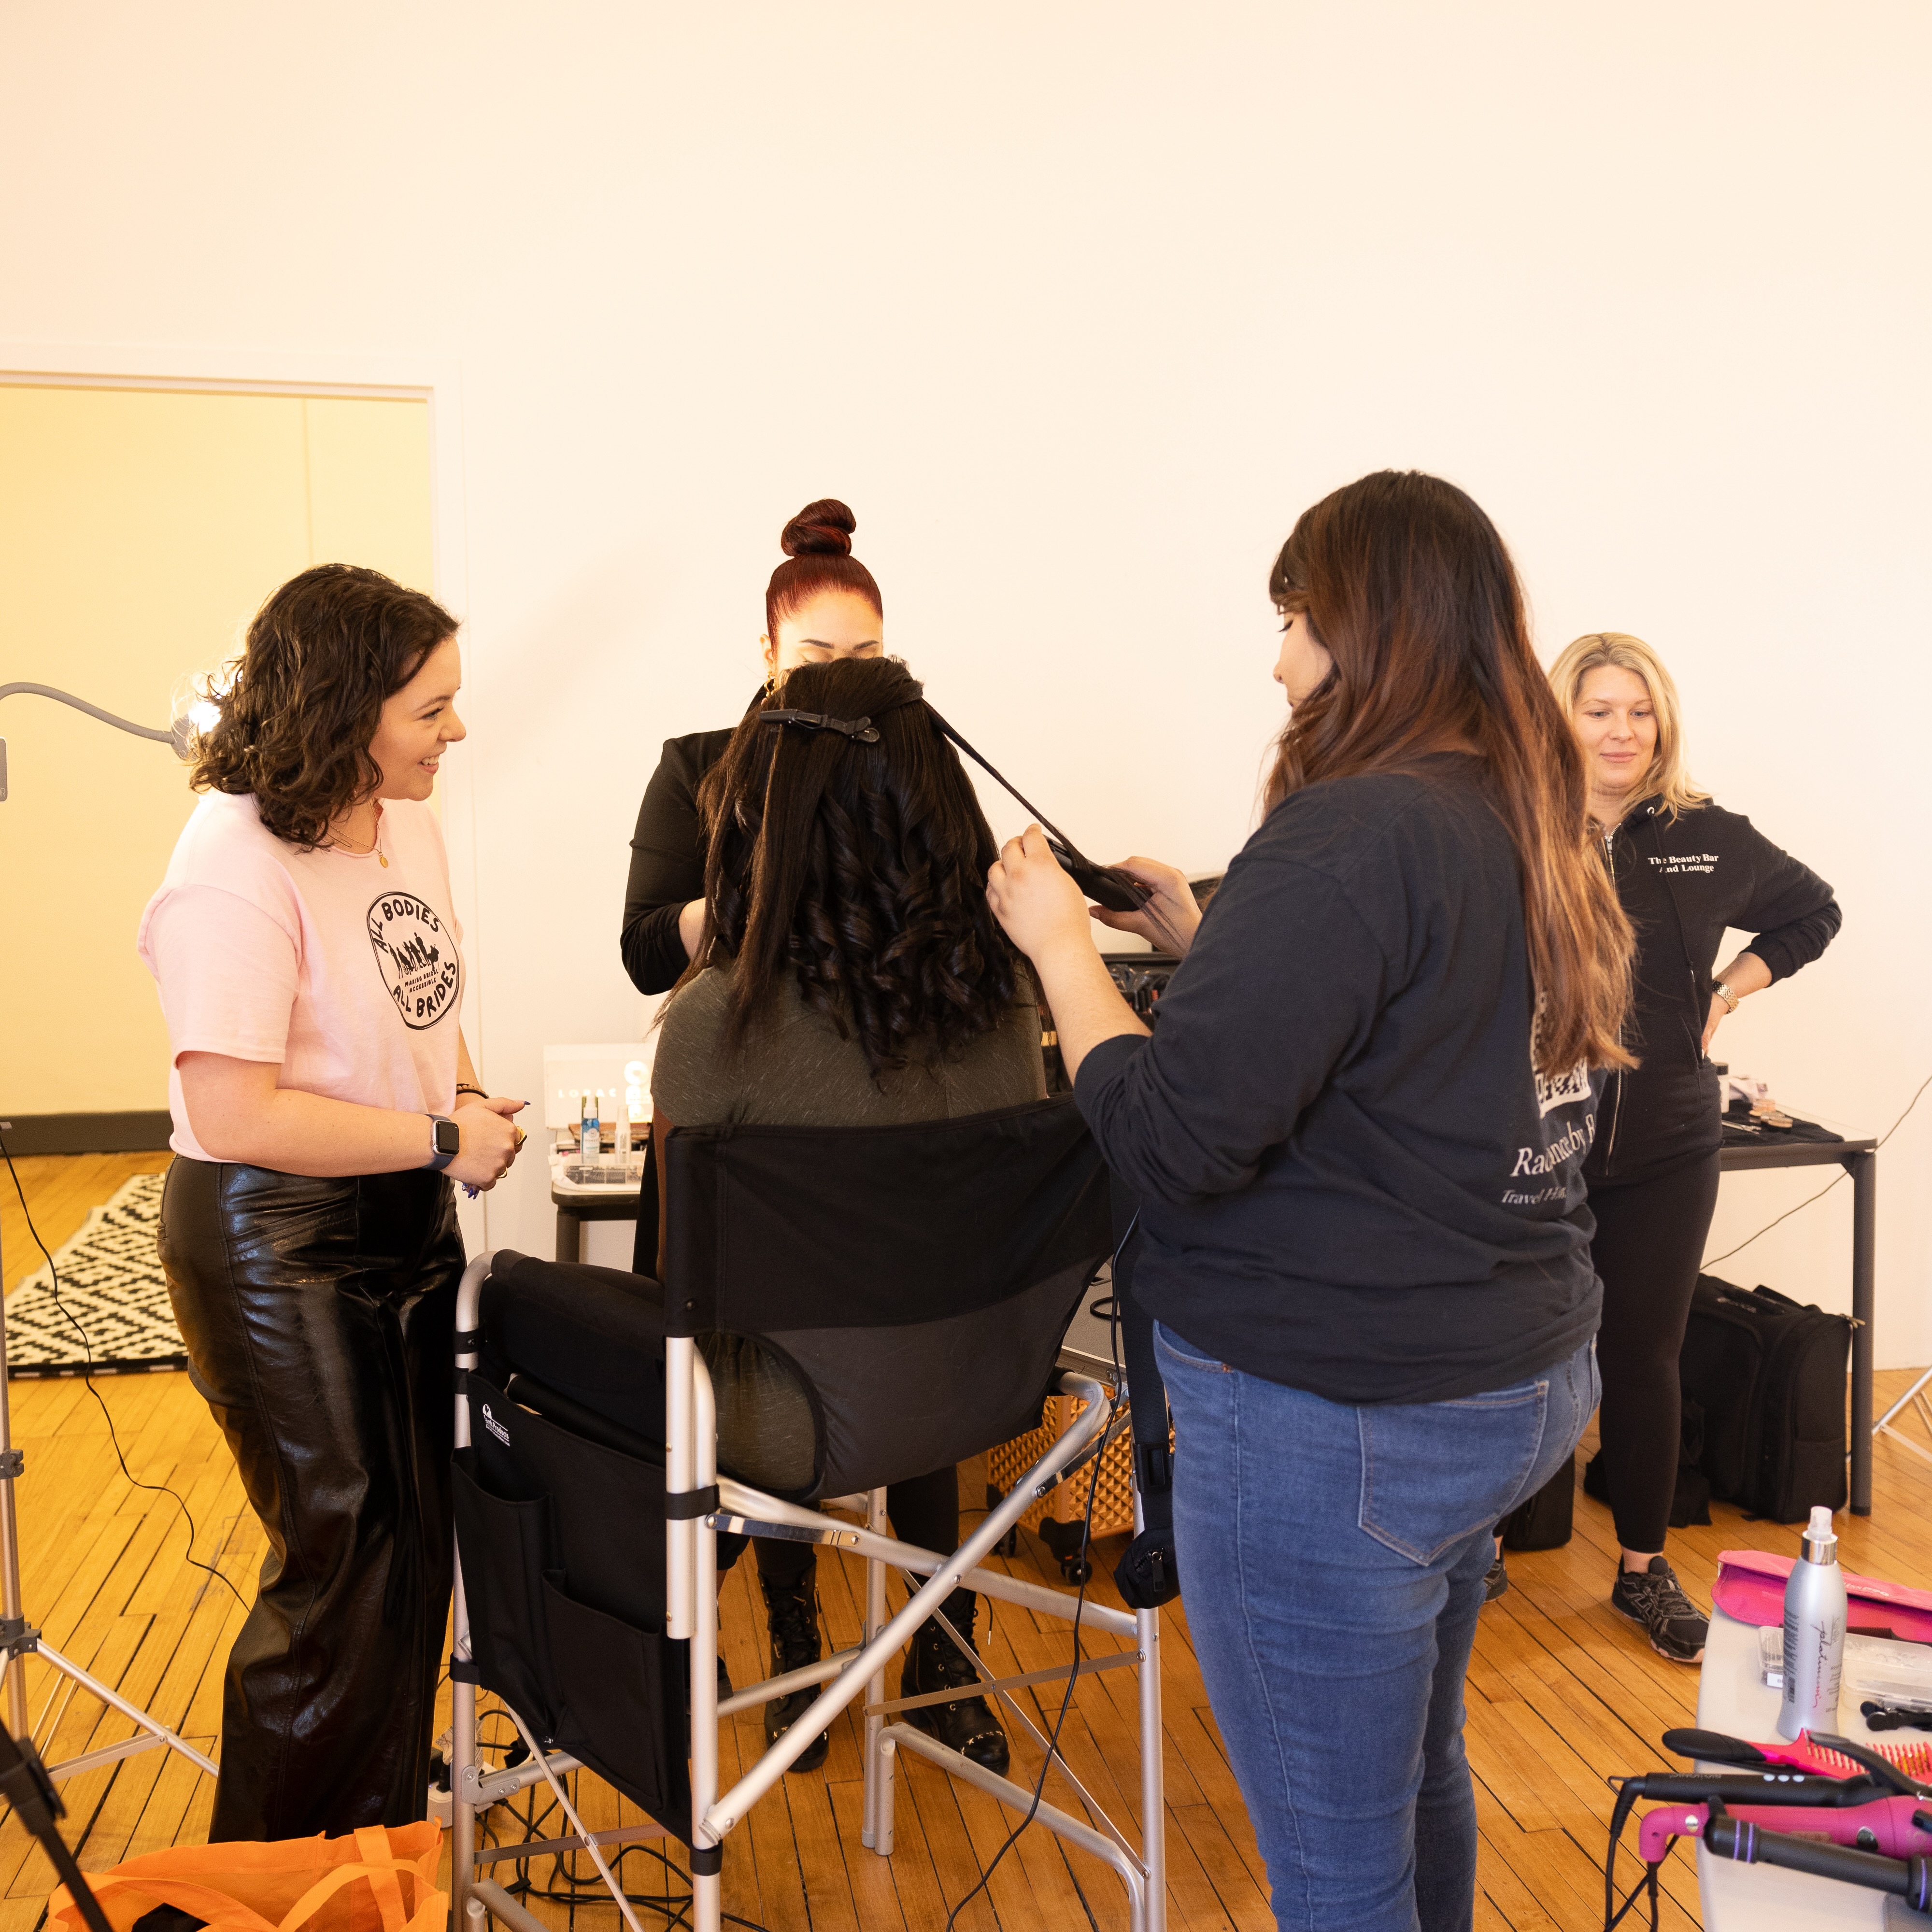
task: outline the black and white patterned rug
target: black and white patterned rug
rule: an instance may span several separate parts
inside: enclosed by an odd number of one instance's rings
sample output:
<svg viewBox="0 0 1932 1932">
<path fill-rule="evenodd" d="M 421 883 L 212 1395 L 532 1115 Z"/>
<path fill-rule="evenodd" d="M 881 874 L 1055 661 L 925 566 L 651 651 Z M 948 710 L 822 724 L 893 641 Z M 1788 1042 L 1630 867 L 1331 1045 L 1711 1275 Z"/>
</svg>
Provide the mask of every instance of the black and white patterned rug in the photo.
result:
<svg viewBox="0 0 1932 1932">
<path fill-rule="evenodd" d="M 126 1183 L 106 1204 L 92 1209 L 86 1227 L 56 1252 L 58 1294 L 46 1265 L 22 1282 L 5 1299 L 7 1361 L 10 1376 L 29 1378 L 140 1372 L 185 1368 L 188 1359 L 173 1317 L 156 1247 L 164 1175 L 140 1175 Z"/>
</svg>

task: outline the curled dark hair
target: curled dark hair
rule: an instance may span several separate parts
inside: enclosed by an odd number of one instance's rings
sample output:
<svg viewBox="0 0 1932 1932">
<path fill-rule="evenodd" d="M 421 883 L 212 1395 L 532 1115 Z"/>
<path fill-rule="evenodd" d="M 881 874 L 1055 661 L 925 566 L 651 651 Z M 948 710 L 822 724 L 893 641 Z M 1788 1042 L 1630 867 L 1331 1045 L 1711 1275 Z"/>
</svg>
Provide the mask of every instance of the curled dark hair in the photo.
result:
<svg viewBox="0 0 1932 1932">
<path fill-rule="evenodd" d="M 806 1001 L 861 1046 L 871 1072 L 956 1057 L 968 1042 L 995 1028 L 1016 992 L 1013 955 L 987 903 L 985 880 L 998 847 L 957 754 L 938 733 L 918 683 L 900 662 L 882 658 L 801 666 L 753 704 L 697 793 L 706 832 L 708 940 L 697 959 L 734 967 L 727 1041 L 739 1042 L 791 973 Z M 770 710 L 869 720 L 878 742 L 764 719 Z"/>
<path fill-rule="evenodd" d="M 332 563 L 305 570 L 272 594 L 248 627 L 243 656 L 226 692 L 211 694 L 220 716 L 198 740 L 194 788 L 255 797 L 262 824 L 278 838 L 307 850 L 322 844 L 334 818 L 374 794 L 382 776 L 370 754 L 385 699 L 406 685 L 439 645 L 457 632 L 457 621 L 433 598 L 367 568 Z"/>
<path fill-rule="evenodd" d="M 784 525 L 779 542 L 788 560 L 774 570 L 766 592 L 766 636 L 776 646 L 779 624 L 815 596 L 827 591 L 842 591 L 863 598 L 883 618 L 883 603 L 878 586 L 868 568 L 850 554 L 856 520 L 843 502 L 827 499 L 808 504 Z"/>
</svg>

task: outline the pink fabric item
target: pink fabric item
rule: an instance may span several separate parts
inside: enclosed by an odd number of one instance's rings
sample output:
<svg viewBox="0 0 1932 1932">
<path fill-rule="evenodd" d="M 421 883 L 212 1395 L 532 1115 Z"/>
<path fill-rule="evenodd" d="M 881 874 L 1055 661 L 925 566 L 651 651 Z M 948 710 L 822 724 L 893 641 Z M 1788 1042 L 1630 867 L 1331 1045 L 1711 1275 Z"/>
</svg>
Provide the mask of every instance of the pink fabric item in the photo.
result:
<svg viewBox="0 0 1932 1932">
<path fill-rule="evenodd" d="M 1720 1552 L 1719 1574 L 1712 1598 L 1718 1606 L 1736 1620 L 1756 1625 L 1776 1625 L 1783 1622 L 1784 1588 L 1795 1558 L 1747 1549 Z M 1852 1601 L 1851 1621 L 1854 1627 L 1880 1625 L 1891 1628 L 1900 1640 L 1932 1642 L 1932 1592 L 1847 1573 L 1844 1575 L 1848 1596 Z"/>
<path fill-rule="evenodd" d="M 463 970 L 440 826 L 428 804 L 390 800 L 382 807 L 378 855 L 297 850 L 262 827 L 253 798 L 212 794 L 202 799 L 178 840 L 164 883 L 143 914 L 136 949 L 156 980 L 170 1036 L 171 1144 L 178 1154 L 208 1160 L 188 1122 L 177 1064 L 183 1052 L 205 1052 L 280 1065 L 278 1085 L 365 1106 L 412 1112 L 449 1114 L 454 1107 Z"/>
</svg>

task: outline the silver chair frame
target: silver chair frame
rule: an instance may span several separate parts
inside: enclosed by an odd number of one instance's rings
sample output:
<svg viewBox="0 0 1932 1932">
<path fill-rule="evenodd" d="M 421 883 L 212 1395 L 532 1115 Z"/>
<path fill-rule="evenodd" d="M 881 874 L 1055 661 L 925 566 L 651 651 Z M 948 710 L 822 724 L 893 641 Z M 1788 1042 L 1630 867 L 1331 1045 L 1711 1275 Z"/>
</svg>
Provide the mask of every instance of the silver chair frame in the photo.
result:
<svg viewBox="0 0 1932 1932">
<path fill-rule="evenodd" d="M 693 1866 L 701 1865 L 832 1720 L 863 1695 L 864 1845 L 882 1857 L 892 1852 L 895 1755 L 909 1750 L 1024 1815 L 1034 1806 L 1034 1789 L 984 1769 L 896 1714 L 940 1696 L 888 1700 L 885 1668 L 899 1649 L 956 1588 L 1135 1640 L 1133 1650 L 1000 1678 L 979 1663 L 982 1686 L 1052 1758 L 1089 1815 L 1086 1821 L 1042 1801 L 1034 1822 L 1110 1865 L 1127 1891 L 1131 1932 L 1166 1932 L 1166 1830 L 1158 1611 L 1118 1611 L 1074 1596 L 979 1567 L 1034 1502 L 1099 1444 L 1115 1412 L 1113 1394 L 1092 1376 L 1063 1372 L 1059 1388 L 1086 1406 L 955 1553 L 945 1556 L 895 1540 L 886 1534 L 885 1491 L 826 1499 L 822 1508 L 860 1516 L 858 1525 L 775 1498 L 717 1474 L 715 1402 L 707 1368 L 689 1337 L 666 1340 L 667 1493 L 718 1490 L 718 1508 L 707 1515 L 667 1522 L 668 1635 L 690 1641 Z M 602 1845 L 666 1834 L 655 1823 L 590 1834 L 568 1802 L 562 1777 L 577 1761 L 560 1754 L 546 1756 L 520 1714 L 512 1712 L 532 1756 L 513 1769 L 486 1771 L 476 1751 L 476 1685 L 458 1680 L 453 1685 L 452 1883 L 454 1932 L 484 1932 L 486 1913 L 517 1932 L 549 1931 L 483 1871 L 495 1859 L 582 1849 L 592 1858 L 632 1932 L 644 1932 L 603 1855 Z M 863 1556 L 867 1567 L 864 1641 L 812 1666 L 717 1698 L 717 1536 L 719 1532 L 820 1543 Z M 1011 1694 L 1025 1686 L 1131 1665 L 1138 1666 L 1142 1828 L 1138 1845 L 1106 1813 Z M 825 1686 L 808 1708 L 728 1790 L 719 1792 L 718 1725 L 729 1715 L 814 1683 Z M 574 1828 L 572 1836 L 478 1855 L 477 1822 L 484 1810 L 540 1779 L 548 1779 Z M 692 1874 L 694 1932 L 722 1932 L 722 1880 L 716 1869 Z M 460 1286 L 456 1327 L 473 1330 L 492 1256 L 471 1262 Z M 454 1584 L 454 1658 L 470 1661 L 470 1640 L 459 1550 Z M 896 1569 L 928 1580 L 896 1615 L 887 1615 L 887 1572 Z M 457 1395 L 456 1446 L 470 1444 L 468 1401 Z"/>
</svg>

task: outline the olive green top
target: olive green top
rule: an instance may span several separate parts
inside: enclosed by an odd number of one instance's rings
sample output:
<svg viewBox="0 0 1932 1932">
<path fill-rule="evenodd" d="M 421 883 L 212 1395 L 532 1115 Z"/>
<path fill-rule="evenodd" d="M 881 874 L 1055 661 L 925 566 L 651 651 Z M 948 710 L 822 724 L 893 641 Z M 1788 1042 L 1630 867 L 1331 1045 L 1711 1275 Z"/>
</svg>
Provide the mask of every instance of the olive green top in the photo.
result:
<svg viewBox="0 0 1932 1932">
<path fill-rule="evenodd" d="M 1028 982 L 995 1028 L 969 1042 L 956 1061 L 918 1062 L 873 1078 L 856 1037 L 840 1038 L 835 1024 L 806 1005 L 794 980 L 787 976 L 770 1012 L 759 1017 L 737 1050 L 724 1046 L 728 977 L 721 969 L 706 968 L 676 993 L 664 1010 L 651 1080 L 653 1112 L 670 1127 L 745 1124 L 837 1127 L 908 1124 L 988 1113 L 1046 1096 L 1039 1013 Z M 698 1338 L 717 1397 L 720 1466 L 740 1480 L 778 1493 L 802 1491 L 811 1483 L 816 1439 L 809 1401 L 790 1367 L 748 1338 L 712 1334 Z"/>
<path fill-rule="evenodd" d="M 915 1063 L 873 1078 L 856 1037 L 841 1038 L 834 1022 L 807 1006 L 794 979 L 785 976 L 769 1012 L 760 1016 L 737 1051 L 724 1046 L 729 980 L 725 971 L 707 968 L 675 994 L 664 1010 L 650 1081 L 653 1109 L 674 1126 L 754 1124 L 830 1127 L 906 1124 L 982 1114 L 1045 1097 L 1039 1013 L 1027 986 L 994 1030 L 970 1042 L 956 1062 Z"/>
</svg>

